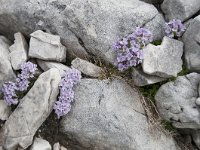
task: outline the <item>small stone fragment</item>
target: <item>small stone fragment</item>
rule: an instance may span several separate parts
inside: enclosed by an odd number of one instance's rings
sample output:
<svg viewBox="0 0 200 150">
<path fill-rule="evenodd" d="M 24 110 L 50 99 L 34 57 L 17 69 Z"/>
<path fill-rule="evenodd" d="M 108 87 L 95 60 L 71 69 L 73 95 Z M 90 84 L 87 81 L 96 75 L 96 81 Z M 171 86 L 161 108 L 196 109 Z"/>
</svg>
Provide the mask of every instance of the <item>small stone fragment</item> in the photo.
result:
<svg viewBox="0 0 200 150">
<path fill-rule="evenodd" d="M 46 33 L 40 30 L 36 31 L 31 34 L 30 46 L 29 51 L 29 56 L 31 57 L 40 59 L 45 60 L 52 60 L 60 62 L 64 62 L 66 59 L 66 50 L 65 46 L 62 45 L 60 41 L 61 40 L 59 36 Z"/>
<path fill-rule="evenodd" d="M 181 19 L 179 20 L 184 21 L 190 18 L 191 17 L 200 10 L 200 1 L 198 0 L 164 0 L 164 1 L 161 6 L 162 9 L 165 15 L 165 16 L 168 21 L 174 19 Z"/>
<path fill-rule="evenodd" d="M 148 44 L 144 49 L 144 58 L 142 66 L 143 70 L 146 74 L 153 75 L 154 75 L 165 78 L 176 77 L 178 73 L 182 70 L 182 65 L 183 63 L 181 58 L 183 54 L 183 44 L 181 41 L 175 40 L 165 36 L 162 41 L 161 45 L 156 46 L 151 44 Z"/>
<path fill-rule="evenodd" d="M 67 148 L 66 148 L 62 146 L 61 145 L 61 149 L 59 150 L 67 150 Z"/>
<path fill-rule="evenodd" d="M 73 60 L 71 64 L 72 64 L 72 67 L 75 68 L 80 71 L 84 74 L 92 77 L 100 77 L 102 70 L 102 68 L 95 65 L 85 60 L 78 58 L 77 58 Z"/>
<path fill-rule="evenodd" d="M 28 51 L 28 45 L 23 35 L 19 32 L 14 34 L 15 39 L 15 43 L 11 46 L 9 47 L 10 51 L 10 57 L 12 66 L 14 70 L 19 70 L 21 68 L 21 64 L 27 61 L 28 57 L 27 55 Z"/>
<path fill-rule="evenodd" d="M 37 60 L 37 64 L 40 66 L 43 71 L 46 71 L 52 68 L 57 68 L 59 71 L 61 76 L 62 76 L 66 73 L 64 72 L 70 69 L 68 66 L 61 64 L 63 63 L 53 62 L 49 61 Z"/>
<path fill-rule="evenodd" d="M 55 143 L 53 146 L 53 150 L 60 150 L 60 146 L 59 142 Z"/>
<path fill-rule="evenodd" d="M 0 120 L 7 120 L 11 112 L 11 108 L 6 104 L 4 100 L 0 100 Z"/>
<path fill-rule="evenodd" d="M 162 78 L 160 77 L 146 74 L 140 69 L 133 68 L 132 74 L 133 84 L 137 86 L 143 86 L 152 84 L 160 82 L 166 80 L 166 78 Z"/>
<path fill-rule="evenodd" d="M 45 140 L 40 138 L 35 138 L 33 143 L 30 149 L 31 150 L 51 150 L 51 146 L 48 141 Z"/>
</svg>

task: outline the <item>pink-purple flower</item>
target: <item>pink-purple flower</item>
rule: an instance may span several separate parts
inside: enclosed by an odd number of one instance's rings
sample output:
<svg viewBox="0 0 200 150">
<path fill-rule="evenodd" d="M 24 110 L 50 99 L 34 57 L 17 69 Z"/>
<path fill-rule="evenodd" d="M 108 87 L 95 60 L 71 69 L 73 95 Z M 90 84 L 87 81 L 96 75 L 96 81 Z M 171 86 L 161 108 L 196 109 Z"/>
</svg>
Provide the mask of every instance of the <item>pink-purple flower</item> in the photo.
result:
<svg viewBox="0 0 200 150">
<path fill-rule="evenodd" d="M 134 32 L 127 37 L 121 39 L 114 43 L 113 46 L 114 51 L 117 53 L 117 60 L 115 63 L 115 64 L 118 68 L 118 70 L 122 71 L 126 70 L 131 67 L 136 66 L 139 64 L 141 64 L 143 59 L 143 49 L 148 43 L 152 42 L 153 38 L 152 33 L 147 29 L 141 27 L 137 27 Z"/>
<path fill-rule="evenodd" d="M 174 19 L 170 21 L 166 23 L 165 22 L 164 28 L 166 36 L 170 37 L 171 38 L 176 38 L 181 37 L 184 32 L 186 29 L 186 27 L 182 24 L 181 20 L 175 19 Z"/>
<path fill-rule="evenodd" d="M 74 86 L 80 82 L 81 78 L 81 72 L 73 68 L 67 71 L 66 71 L 64 76 L 61 80 L 60 84 L 59 85 L 60 94 L 57 101 L 54 106 L 55 113 L 57 114 L 58 118 L 65 115 L 70 111 L 71 107 L 71 102 L 73 102 L 74 98 L 74 89 L 73 91 Z"/>
</svg>

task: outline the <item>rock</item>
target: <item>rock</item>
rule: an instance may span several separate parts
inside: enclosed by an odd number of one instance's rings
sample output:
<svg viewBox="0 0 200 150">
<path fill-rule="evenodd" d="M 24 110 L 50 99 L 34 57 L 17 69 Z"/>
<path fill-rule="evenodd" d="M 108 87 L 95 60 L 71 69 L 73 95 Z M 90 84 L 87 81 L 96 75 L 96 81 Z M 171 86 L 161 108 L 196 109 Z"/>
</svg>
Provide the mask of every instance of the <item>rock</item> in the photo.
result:
<svg viewBox="0 0 200 150">
<path fill-rule="evenodd" d="M 40 138 L 35 138 L 33 143 L 30 149 L 31 150 L 51 150 L 51 146 L 48 141 L 45 140 Z"/>
<path fill-rule="evenodd" d="M 67 148 L 66 148 L 62 146 L 61 145 L 61 150 L 67 150 Z"/>
<path fill-rule="evenodd" d="M 7 120 L 9 116 L 11 113 L 11 108 L 3 101 L 5 100 L 0 100 L 0 120 Z"/>
<path fill-rule="evenodd" d="M 108 149 L 112 150 L 116 149 L 139 150 L 170 150 L 178 150 L 179 148 L 175 146 L 174 140 L 170 137 L 168 137 L 164 134 L 156 130 L 154 134 L 150 133 L 151 132 L 148 125 L 146 116 L 144 114 L 144 110 L 142 106 L 140 101 L 140 97 L 136 89 L 131 88 L 128 84 L 121 80 L 116 79 L 108 80 L 86 79 L 82 79 L 82 80 L 75 90 L 75 99 L 72 108 L 71 112 L 61 119 L 61 126 L 60 130 L 69 136 L 69 139 L 74 140 L 81 144 L 84 147 L 88 149 Z"/>
<path fill-rule="evenodd" d="M 200 148 L 200 130 L 193 130 L 192 133 L 192 138 L 194 142 L 198 148 L 199 150 Z"/>
<path fill-rule="evenodd" d="M 64 72 L 68 70 L 71 68 L 67 66 L 62 64 L 63 63 L 53 62 L 49 61 L 37 60 L 38 65 L 42 68 L 42 70 L 46 71 L 52 68 L 57 68 L 59 71 L 61 76 L 62 76 L 66 73 Z"/>
<path fill-rule="evenodd" d="M 184 56 L 187 66 L 187 68 L 191 71 L 200 72 L 200 63 L 199 59 L 200 55 L 200 33 L 198 29 L 200 28 L 200 15 L 198 16 L 192 20 L 189 26 L 184 34 L 182 40 L 183 38 L 184 46 Z"/>
<path fill-rule="evenodd" d="M 10 60 L 9 53 L 9 48 L 10 44 L 11 44 L 9 40 L 2 36 L 0 36 L 0 90 L 2 86 L 5 82 L 10 81 L 15 79 L 15 77 L 16 77 L 14 72 L 13 72 Z"/>
<path fill-rule="evenodd" d="M 151 44 L 148 44 L 144 50 L 144 58 L 142 66 L 145 73 L 150 75 L 154 75 L 165 78 L 174 77 L 176 77 L 178 73 L 182 70 L 182 65 L 183 63 L 181 58 L 183 54 L 183 43 L 177 40 L 172 39 L 167 37 L 164 37 L 162 42 L 161 45 L 156 46 Z"/>
<path fill-rule="evenodd" d="M 162 0 L 139 0 L 141 1 L 152 4 L 160 4 L 164 1 Z"/>
<path fill-rule="evenodd" d="M 10 116 L 8 120 L 6 122 L 3 128 L 4 130 L 4 148 L 7 150 L 16 150 L 18 146 L 20 149 L 25 149 L 32 144 L 33 137 L 37 130 L 46 119 L 52 111 L 53 107 L 54 104 L 57 99 L 58 92 L 58 86 L 61 79 L 59 72 L 57 69 L 53 68 L 42 74 L 39 77 L 27 94 L 21 100 L 19 104 L 15 110 Z"/>
<path fill-rule="evenodd" d="M 160 116 L 166 120 L 172 122 L 174 127 L 181 129 L 200 129 L 200 117 L 199 119 L 200 113 L 199 108 L 196 104 L 196 100 L 199 96 L 198 90 L 198 86 L 200 81 L 200 75 L 196 73 L 192 73 L 185 76 L 180 76 L 174 81 L 169 82 L 161 86 L 161 87 L 156 94 L 155 98 L 157 107 L 159 112 Z"/>
<path fill-rule="evenodd" d="M 200 1 L 198 0 L 164 0 L 164 1 L 161 6 L 163 13 L 164 11 L 165 17 L 168 21 L 174 19 L 181 19 L 179 20 L 184 21 L 190 18 L 191 17 L 200 10 Z"/>
<path fill-rule="evenodd" d="M 14 34 L 15 39 L 15 43 L 11 46 L 10 46 L 9 50 L 10 48 L 10 54 L 11 64 L 14 70 L 18 70 L 21 69 L 21 64 L 22 64 L 28 60 L 28 55 L 27 57 L 28 49 L 28 45 L 23 35 L 19 32 Z"/>
<path fill-rule="evenodd" d="M 149 27 L 149 30 L 153 31 L 154 39 L 161 39 L 163 36 L 163 24 L 164 20 L 157 10 L 154 6 L 140 1 L 124 0 L 122 4 L 122 0 L 90 0 L 92 1 L 84 0 L 62 0 L 56 1 L 52 0 L 47 3 L 46 1 L 42 0 L 32 1 L 30 2 L 26 0 L 4 0 L 0 7 L 0 32 L 8 36 L 13 34 L 13 32 L 19 31 L 28 35 L 36 29 L 44 30 L 51 33 L 58 35 L 62 38 L 62 43 L 66 46 L 68 51 L 71 52 L 78 57 L 83 58 L 87 56 L 87 52 L 101 58 L 107 62 L 114 62 L 115 58 L 115 53 L 112 48 L 112 44 L 119 38 L 129 35 L 133 31 L 135 27 L 140 26 Z M 149 26 L 153 24 L 155 26 Z"/>
<path fill-rule="evenodd" d="M 58 142 L 53 145 L 53 150 L 60 150 L 60 144 Z"/>
<path fill-rule="evenodd" d="M 73 60 L 72 63 L 71 62 L 73 68 L 75 68 L 80 71 L 84 74 L 88 76 L 95 77 L 99 77 L 101 76 L 102 68 L 99 67 L 85 60 L 78 58 L 77 58 Z"/>
<path fill-rule="evenodd" d="M 146 74 L 140 69 L 133 68 L 132 74 L 133 84 L 137 86 L 143 86 L 152 84 L 160 82 L 165 80 L 167 79 L 156 76 L 153 76 Z"/>
<path fill-rule="evenodd" d="M 29 52 L 29 56 L 33 58 L 36 58 L 44 60 L 52 60 L 61 62 L 65 62 L 66 60 L 66 49 L 60 42 L 60 37 L 56 35 L 52 35 L 48 33 L 46 33 L 40 30 L 38 30 L 31 34 L 30 45 Z"/>
</svg>

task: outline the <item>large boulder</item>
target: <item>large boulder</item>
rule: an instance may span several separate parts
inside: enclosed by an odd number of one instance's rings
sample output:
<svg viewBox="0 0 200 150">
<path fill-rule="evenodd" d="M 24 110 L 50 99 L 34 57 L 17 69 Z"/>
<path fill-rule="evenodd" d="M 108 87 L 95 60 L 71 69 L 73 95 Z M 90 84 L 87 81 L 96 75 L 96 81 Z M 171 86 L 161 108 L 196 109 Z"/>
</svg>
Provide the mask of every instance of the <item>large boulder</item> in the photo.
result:
<svg viewBox="0 0 200 150">
<path fill-rule="evenodd" d="M 10 36 L 16 31 L 20 31 L 27 35 L 38 29 L 44 30 L 53 34 L 59 35 L 62 39 L 62 43 L 66 46 L 68 51 L 81 58 L 87 57 L 87 52 L 91 53 L 103 59 L 108 62 L 114 62 L 115 54 L 112 48 L 112 44 L 118 39 L 128 35 L 138 26 L 143 26 L 149 28 L 149 30 L 153 32 L 154 39 L 161 39 L 163 35 L 163 25 L 164 21 L 163 17 L 153 5 L 136 0 L 114 0 L 72 0 L 74 1 L 68 0 L 39 0 L 35 1 L 19 0 L 0 0 L 0 33 Z"/>
<path fill-rule="evenodd" d="M 152 44 L 148 44 L 144 49 L 144 59 L 142 65 L 143 70 L 146 74 L 159 76 L 160 77 L 167 78 L 172 77 L 176 77 L 178 73 L 182 70 L 182 65 L 183 63 L 181 58 L 183 54 L 183 44 L 181 41 L 175 40 L 165 36 L 162 41 L 161 45 L 156 46 Z"/>
<path fill-rule="evenodd" d="M 189 26 L 183 36 L 184 48 L 184 57 L 186 61 L 187 67 L 190 71 L 193 71 L 200 72 L 200 59 L 199 61 L 200 55 L 200 30 L 198 30 L 200 27 L 200 15 L 199 15 L 190 22 Z"/>
<path fill-rule="evenodd" d="M 166 120 L 172 122 L 174 127 L 181 129 L 200 129 L 200 113 L 198 101 L 199 94 L 198 90 L 200 81 L 200 75 L 196 73 L 192 73 L 185 76 L 181 76 L 179 77 L 174 81 L 169 82 L 161 86 L 161 87 L 156 94 L 155 98 L 157 107 L 159 112 L 160 116 Z"/>
<path fill-rule="evenodd" d="M 200 1 L 198 0 L 164 0 L 164 1 L 161 6 L 163 13 L 164 11 L 165 16 L 168 21 L 174 19 L 181 19 L 179 20 L 184 21 L 190 18 L 191 17 L 200 10 Z"/>
<path fill-rule="evenodd" d="M 44 73 L 40 75 L 38 79 L 28 93 L 21 99 L 19 104 L 15 110 L 10 116 L 3 127 L 4 134 L 3 135 L 4 143 L 3 145 L 6 150 L 15 150 L 19 148 L 19 149 L 25 149 L 32 144 L 33 137 L 37 130 L 50 114 L 53 108 L 53 106 L 57 99 L 58 91 L 58 86 L 61 79 L 59 72 L 57 69 L 53 68 Z"/>
<path fill-rule="evenodd" d="M 10 55 L 9 48 L 10 44 L 11 46 L 11 42 L 9 40 L 2 36 L 0 36 L 0 90 L 1 88 L 4 83 L 4 82 L 12 80 L 16 79 L 15 78 L 15 73 L 14 73 L 11 65 L 10 58 L 9 53 Z M 1 89 L 0 92 L 1 94 Z"/>
<path fill-rule="evenodd" d="M 147 119 L 140 101 L 140 96 L 136 89 L 132 88 L 128 84 L 121 80 L 116 79 L 108 80 L 86 79 L 82 79 L 82 80 L 75 90 L 75 99 L 72 108 L 71 112 L 62 119 L 61 124 L 61 131 L 69 136 L 69 139 L 77 141 L 86 149 L 102 149 L 119 150 L 123 149 L 132 150 L 179 150 L 175 143 L 173 139 L 158 131 L 152 132 L 151 131 L 148 124 Z"/>
</svg>

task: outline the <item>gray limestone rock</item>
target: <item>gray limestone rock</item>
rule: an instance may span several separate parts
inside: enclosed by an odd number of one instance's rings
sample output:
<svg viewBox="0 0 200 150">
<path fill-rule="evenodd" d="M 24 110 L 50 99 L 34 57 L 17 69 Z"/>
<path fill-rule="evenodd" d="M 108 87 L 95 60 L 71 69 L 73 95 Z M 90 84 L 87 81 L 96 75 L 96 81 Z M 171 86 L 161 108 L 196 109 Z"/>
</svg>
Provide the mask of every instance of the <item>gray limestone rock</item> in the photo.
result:
<svg viewBox="0 0 200 150">
<path fill-rule="evenodd" d="M 174 140 L 170 137 L 156 130 L 155 129 L 155 133 L 152 133 L 149 128 L 146 116 L 144 114 L 144 110 L 142 106 L 140 101 L 140 97 L 136 89 L 132 88 L 128 84 L 121 80 L 116 79 L 108 80 L 86 79 L 82 79 L 82 80 L 75 90 L 75 99 L 72 107 L 71 112 L 64 117 L 61 122 L 61 132 L 67 134 L 71 140 L 75 140 L 79 142 L 84 147 L 90 149 L 102 149 L 119 150 L 123 149 L 132 150 L 179 150 L 179 147 L 176 146 Z"/>
<path fill-rule="evenodd" d="M 60 37 L 56 35 L 51 35 L 53 34 L 46 33 L 40 30 L 33 32 L 31 35 L 29 51 L 28 55 L 30 56 L 28 57 L 36 58 L 44 60 L 52 60 L 60 62 L 65 62 L 66 60 L 66 50 L 65 46 L 62 45 L 60 41 Z"/>
<path fill-rule="evenodd" d="M 159 76 L 164 78 L 175 77 L 176 77 L 178 73 L 182 70 L 182 65 L 183 63 L 181 58 L 183 54 L 183 43 L 180 41 L 172 39 L 168 37 L 164 37 L 162 42 L 161 45 L 156 46 L 151 44 L 148 44 L 144 49 L 144 58 L 142 66 L 143 70 L 146 74 Z"/>
<path fill-rule="evenodd" d="M 10 51 L 10 56 L 11 64 L 14 70 L 19 70 L 21 68 L 21 64 L 27 61 L 28 59 L 27 52 L 28 54 L 28 45 L 23 35 L 21 35 L 23 34 L 19 32 L 14 34 L 15 40 L 13 45 L 9 47 Z"/>
<path fill-rule="evenodd" d="M 53 106 L 57 99 L 58 92 L 58 86 L 61 79 L 59 72 L 57 69 L 53 68 L 42 74 L 41 74 L 28 93 L 21 99 L 19 104 L 15 110 L 10 116 L 3 127 L 4 134 L 3 135 L 4 143 L 3 145 L 6 150 L 15 150 L 18 148 L 25 149 L 32 144 L 33 137 L 37 130 L 46 119 L 49 115 L 53 109 Z"/>
<path fill-rule="evenodd" d="M 95 65 L 85 60 L 78 58 L 74 59 L 71 63 L 73 68 L 75 68 L 80 71 L 84 74 L 89 76 L 92 77 L 99 77 L 101 76 L 102 68 Z"/>
<path fill-rule="evenodd" d="M 112 44 L 117 40 L 132 33 L 135 27 L 140 26 L 146 27 L 153 32 L 154 39 L 161 39 L 163 36 L 163 25 L 164 19 L 153 5 L 136 0 L 114 0 L 64 0 L 54 1 L 56 0 L 39 0 L 35 1 L 19 0 L 21 1 L 13 0 L 2 0 L 0 8 L 0 32 L 6 35 L 11 35 L 15 32 L 19 31 L 28 35 L 38 29 L 46 31 L 60 36 L 63 44 L 67 47 L 67 51 L 74 54 L 76 56 L 82 58 L 88 56 L 86 51 L 108 62 L 112 62 L 113 63 L 116 58 L 115 53 L 112 48 Z"/>
<path fill-rule="evenodd" d="M 48 141 L 45 140 L 40 138 L 35 138 L 33 143 L 30 149 L 31 150 L 51 150 L 52 149 L 51 146 Z"/>
<path fill-rule="evenodd" d="M 179 20 L 184 21 L 190 18 L 191 17 L 200 10 L 200 1 L 198 0 L 164 0 L 164 1 L 161 6 L 163 13 L 164 11 L 165 16 L 168 21 L 174 19 L 181 19 Z"/>
<path fill-rule="evenodd" d="M 174 81 L 169 82 L 161 86 L 161 87 L 156 94 L 155 98 L 157 107 L 160 115 L 162 118 L 172 122 L 174 127 L 182 129 L 200 129 L 200 110 L 198 105 L 196 105 L 196 101 L 199 96 L 198 89 L 198 88 L 200 81 L 200 75 L 196 73 L 192 73 L 185 76 L 180 76 Z"/>
</svg>

